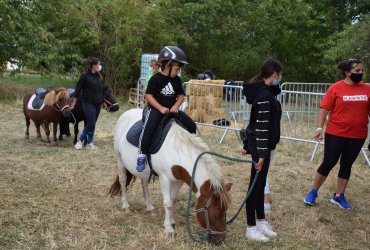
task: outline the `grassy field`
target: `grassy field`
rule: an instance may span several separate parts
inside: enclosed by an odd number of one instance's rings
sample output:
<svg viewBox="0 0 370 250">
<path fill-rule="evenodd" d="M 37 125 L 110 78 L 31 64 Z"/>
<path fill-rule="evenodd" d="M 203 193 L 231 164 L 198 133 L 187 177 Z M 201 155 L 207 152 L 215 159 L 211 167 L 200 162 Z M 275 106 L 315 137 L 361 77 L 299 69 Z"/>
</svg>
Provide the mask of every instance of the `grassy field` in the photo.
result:
<svg viewBox="0 0 370 250">
<path fill-rule="evenodd" d="M 29 82 L 21 77 L 16 80 L 6 77 L 0 81 L 0 249 L 217 249 L 370 249 L 370 219 L 369 215 L 370 201 L 370 169 L 364 162 L 363 155 L 359 156 L 354 166 L 346 195 L 354 209 L 347 211 L 334 206 L 329 201 L 335 187 L 338 167 L 334 169 L 319 193 L 317 207 L 308 207 L 303 204 L 303 198 L 310 187 L 313 175 L 322 158 L 322 147 L 318 152 L 314 162 L 309 162 L 313 145 L 283 141 L 278 146 L 277 153 L 270 171 L 272 206 L 273 211 L 268 218 L 278 234 L 277 238 L 267 243 L 257 243 L 249 241 L 244 236 L 246 224 L 244 211 L 230 227 L 224 246 L 216 247 L 206 244 L 193 243 L 187 235 L 184 219 L 188 190 L 185 185 L 180 192 L 176 209 L 177 235 L 167 238 L 163 232 L 163 219 L 162 198 L 158 181 L 149 185 L 158 216 L 145 215 L 145 206 L 140 181 L 135 182 L 129 191 L 129 199 L 133 213 L 126 217 L 120 209 L 120 198 L 110 198 L 106 194 L 116 175 L 116 162 L 113 155 L 113 129 L 118 118 L 123 111 L 131 108 L 123 98 L 119 98 L 121 109 L 116 113 L 102 112 L 98 121 L 95 143 L 99 150 L 94 151 L 76 151 L 72 145 L 72 138 L 61 141 L 56 148 L 37 142 L 35 128 L 31 125 L 30 140 L 24 140 L 25 124 L 21 104 L 22 91 L 38 86 L 74 85 L 76 81 L 70 80 L 36 78 Z M 236 211 L 245 194 L 250 169 L 249 165 L 220 161 L 225 178 L 235 183 L 232 188 L 233 204 L 228 214 L 230 218 Z M 222 145 L 217 144 L 223 131 L 201 127 L 201 136 L 214 151 L 230 156 L 238 157 L 241 146 L 233 132 L 229 133 Z M 14 91 L 4 92 L 4 86 L 12 86 Z M 8 93 L 14 97 L 7 98 Z"/>
</svg>

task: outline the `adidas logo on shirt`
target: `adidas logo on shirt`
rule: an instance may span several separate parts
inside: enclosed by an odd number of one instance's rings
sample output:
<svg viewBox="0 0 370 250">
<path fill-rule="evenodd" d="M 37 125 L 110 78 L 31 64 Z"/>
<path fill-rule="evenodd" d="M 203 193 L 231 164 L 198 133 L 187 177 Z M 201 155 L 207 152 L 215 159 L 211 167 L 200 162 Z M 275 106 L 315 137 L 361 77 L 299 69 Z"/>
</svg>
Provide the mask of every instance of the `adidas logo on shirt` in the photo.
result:
<svg viewBox="0 0 370 250">
<path fill-rule="evenodd" d="M 168 84 L 162 89 L 160 93 L 163 95 L 167 96 L 171 96 L 175 94 L 175 92 L 171 83 L 172 82 L 168 82 Z"/>
</svg>

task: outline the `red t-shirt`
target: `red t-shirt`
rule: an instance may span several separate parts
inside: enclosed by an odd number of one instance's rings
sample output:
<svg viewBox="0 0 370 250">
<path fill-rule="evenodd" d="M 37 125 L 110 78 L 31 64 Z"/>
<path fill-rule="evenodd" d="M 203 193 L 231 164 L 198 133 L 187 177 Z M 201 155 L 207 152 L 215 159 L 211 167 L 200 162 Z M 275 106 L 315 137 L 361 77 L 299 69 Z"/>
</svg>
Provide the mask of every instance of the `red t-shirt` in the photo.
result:
<svg viewBox="0 0 370 250">
<path fill-rule="evenodd" d="M 361 82 L 355 85 L 348 85 L 342 79 L 332 85 L 327 91 L 319 107 L 330 111 L 329 119 L 326 128 L 326 133 L 342 137 L 362 139 L 366 138 L 368 133 L 368 116 L 370 109 L 370 87 L 364 83 Z"/>
</svg>

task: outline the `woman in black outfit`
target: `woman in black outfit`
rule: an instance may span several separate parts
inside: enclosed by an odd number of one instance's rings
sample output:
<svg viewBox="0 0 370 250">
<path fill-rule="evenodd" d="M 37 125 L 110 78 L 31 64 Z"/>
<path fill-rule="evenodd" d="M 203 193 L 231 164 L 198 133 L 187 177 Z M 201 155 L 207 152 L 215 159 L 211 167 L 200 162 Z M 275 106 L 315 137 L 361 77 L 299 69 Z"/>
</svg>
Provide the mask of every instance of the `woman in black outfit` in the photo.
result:
<svg viewBox="0 0 370 250">
<path fill-rule="evenodd" d="M 95 146 L 93 142 L 96 123 L 100 113 L 101 105 L 104 101 L 103 94 L 103 90 L 104 86 L 102 82 L 102 77 L 100 73 L 101 67 L 99 59 L 94 57 L 89 57 L 86 62 L 85 67 L 85 71 L 81 75 L 76 87 L 73 101 L 71 105 L 73 108 L 78 98 L 81 98 L 81 101 L 84 114 L 86 118 L 86 123 L 84 128 L 81 134 L 80 138 L 75 145 L 75 148 L 79 150 L 83 148 L 82 142 L 87 135 L 87 142 L 86 149 L 94 150 Z"/>
<path fill-rule="evenodd" d="M 271 152 L 276 146 L 280 139 L 280 130 L 281 108 L 280 103 L 276 100 L 275 96 L 280 93 L 279 84 L 282 74 L 282 65 L 277 59 L 268 59 L 263 64 L 261 68 L 260 74 L 251 79 L 248 83 L 244 84 L 243 89 L 244 94 L 247 98 L 247 102 L 252 105 L 249 124 L 247 128 L 247 138 L 244 142 L 244 149 L 252 155 L 252 160 L 257 163 L 252 165 L 250 186 L 257 172 L 259 173 L 256 184 L 249 198 L 246 203 L 247 225 L 246 235 L 248 239 L 259 241 L 268 241 L 268 237 L 276 237 L 277 235 L 272 229 L 271 225 L 265 220 L 264 205 L 264 189 L 270 162 Z"/>
</svg>

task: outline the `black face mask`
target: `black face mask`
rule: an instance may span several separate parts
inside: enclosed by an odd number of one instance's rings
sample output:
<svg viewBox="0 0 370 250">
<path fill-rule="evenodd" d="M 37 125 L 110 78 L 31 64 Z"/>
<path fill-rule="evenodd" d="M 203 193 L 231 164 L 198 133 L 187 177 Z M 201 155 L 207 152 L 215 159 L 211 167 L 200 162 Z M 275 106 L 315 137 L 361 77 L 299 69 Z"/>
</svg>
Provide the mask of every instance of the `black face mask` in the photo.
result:
<svg viewBox="0 0 370 250">
<path fill-rule="evenodd" d="M 360 73 L 354 74 L 356 73 L 351 73 L 351 75 L 349 76 L 352 81 L 356 84 L 357 84 L 362 80 L 363 74 L 364 73 Z"/>
</svg>

